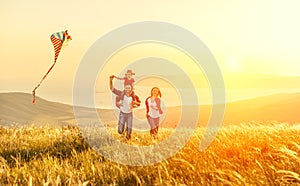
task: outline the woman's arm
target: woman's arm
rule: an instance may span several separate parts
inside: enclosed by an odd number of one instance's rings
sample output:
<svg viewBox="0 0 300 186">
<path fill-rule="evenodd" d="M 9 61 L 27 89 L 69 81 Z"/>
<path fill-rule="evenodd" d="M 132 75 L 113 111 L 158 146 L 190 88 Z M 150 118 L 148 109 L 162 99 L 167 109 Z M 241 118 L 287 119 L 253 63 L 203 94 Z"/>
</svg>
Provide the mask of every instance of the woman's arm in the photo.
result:
<svg viewBox="0 0 300 186">
<path fill-rule="evenodd" d="M 145 102 L 146 108 L 146 117 L 148 118 L 149 117 L 148 112 L 149 112 L 149 108 L 148 99 L 151 97 L 147 97 L 149 98 L 146 98 Z"/>
<path fill-rule="evenodd" d="M 162 114 L 163 114 L 163 112 L 161 108 L 161 100 L 158 98 L 155 99 L 157 106 L 157 110 L 159 110 L 159 113 Z"/>
<path fill-rule="evenodd" d="M 158 107 L 156 106 L 151 106 L 152 109 L 157 110 L 158 110 Z"/>
</svg>

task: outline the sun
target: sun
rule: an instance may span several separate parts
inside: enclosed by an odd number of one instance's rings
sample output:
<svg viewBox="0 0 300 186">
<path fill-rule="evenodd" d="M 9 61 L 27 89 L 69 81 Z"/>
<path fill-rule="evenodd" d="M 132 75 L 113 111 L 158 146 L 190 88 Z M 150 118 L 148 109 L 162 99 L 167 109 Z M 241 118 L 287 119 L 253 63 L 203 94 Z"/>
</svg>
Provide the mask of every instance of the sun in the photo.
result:
<svg viewBox="0 0 300 186">
<path fill-rule="evenodd" d="M 239 64 L 237 60 L 235 59 L 230 59 L 227 64 L 227 67 L 230 72 L 236 72 L 239 68 Z"/>
</svg>

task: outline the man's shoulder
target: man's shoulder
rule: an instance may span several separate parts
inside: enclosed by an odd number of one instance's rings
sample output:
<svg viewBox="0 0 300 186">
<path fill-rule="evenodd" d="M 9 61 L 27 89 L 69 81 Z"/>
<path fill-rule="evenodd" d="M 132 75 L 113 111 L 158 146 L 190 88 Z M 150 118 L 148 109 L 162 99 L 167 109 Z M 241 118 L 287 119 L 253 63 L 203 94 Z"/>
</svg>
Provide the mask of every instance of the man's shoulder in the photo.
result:
<svg viewBox="0 0 300 186">
<path fill-rule="evenodd" d="M 113 88 L 112 91 L 113 93 L 118 95 L 122 94 L 122 91 L 115 88 Z"/>
</svg>

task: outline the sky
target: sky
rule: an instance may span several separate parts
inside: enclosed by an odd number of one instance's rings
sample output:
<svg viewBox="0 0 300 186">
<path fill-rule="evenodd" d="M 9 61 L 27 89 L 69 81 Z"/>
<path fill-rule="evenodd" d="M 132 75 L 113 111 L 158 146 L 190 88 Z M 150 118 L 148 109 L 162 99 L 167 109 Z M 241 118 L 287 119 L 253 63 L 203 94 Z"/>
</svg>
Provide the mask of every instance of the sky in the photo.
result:
<svg viewBox="0 0 300 186">
<path fill-rule="evenodd" d="M 213 54 L 220 68 L 224 78 L 228 100 L 242 99 L 248 97 L 281 92 L 292 92 L 300 89 L 299 79 L 300 75 L 300 54 L 299 50 L 300 36 L 299 13 L 300 1 L 294 0 L 285 1 L 281 0 L 266 0 L 262 1 L 254 0 L 230 0 L 226 1 L 218 0 L 206 1 L 202 0 L 184 1 L 179 0 L 151 1 L 140 1 L 135 0 L 129 1 L 70 1 L 0 0 L 0 45 L 1 49 L 0 62 L 0 92 L 25 92 L 30 93 L 53 63 L 53 47 L 49 39 L 51 34 L 58 31 L 68 30 L 73 39 L 61 52 L 56 65 L 42 85 L 37 91 L 37 95 L 49 100 L 67 103 L 71 103 L 73 83 L 77 69 L 85 54 L 97 39 L 117 28 L 132 23 L 144 21 L 160 21 L 174 24 L 187 29 L 203 41 Z M 197 77 L 187 67 L 186 72 L 192 79 Z M 107 89 L 107 84 L 103 87 L 96 86 L 96 90 L 103 92 Z M 129 55 L 123 52 L 121 59 L 130 59 Z M 109 72 L 116 74 L 120 73 L 111 66 Z M 165 55 L 166 58 L 172 59 L 172 52 Z M 143 54 L 141 51 L 138 56 L 142 58 Z M 168 47 L 155 46 L 159 49 Z M 144 54 L 149 57 L 152 54 Z M 196 88 L 202 88 L 196 84 Z"/>
</svg>

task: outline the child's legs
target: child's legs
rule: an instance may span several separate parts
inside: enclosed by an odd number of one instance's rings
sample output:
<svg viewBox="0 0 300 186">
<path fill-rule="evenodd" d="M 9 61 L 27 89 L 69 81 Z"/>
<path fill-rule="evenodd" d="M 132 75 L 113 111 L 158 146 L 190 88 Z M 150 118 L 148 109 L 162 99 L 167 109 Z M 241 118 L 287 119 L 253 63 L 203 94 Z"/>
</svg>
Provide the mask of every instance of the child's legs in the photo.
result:
<svg viewBox="0 0 300 186">
<path fill-rule="evenodd" d="M 135 96 L 135 94 L 133 90 L 131 94 L 132 96 L 132 101 L 136 101 Z"/>
</svg>

